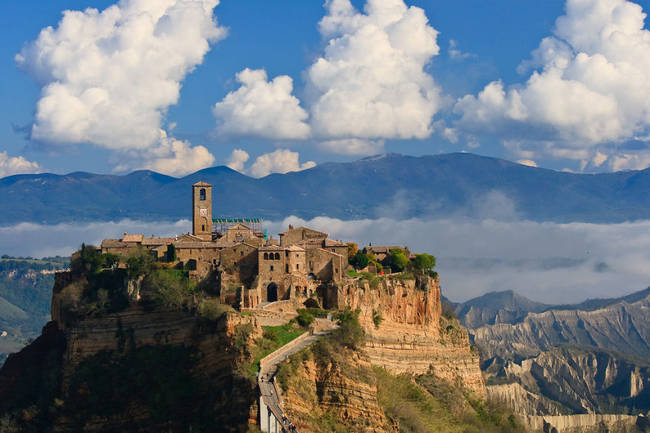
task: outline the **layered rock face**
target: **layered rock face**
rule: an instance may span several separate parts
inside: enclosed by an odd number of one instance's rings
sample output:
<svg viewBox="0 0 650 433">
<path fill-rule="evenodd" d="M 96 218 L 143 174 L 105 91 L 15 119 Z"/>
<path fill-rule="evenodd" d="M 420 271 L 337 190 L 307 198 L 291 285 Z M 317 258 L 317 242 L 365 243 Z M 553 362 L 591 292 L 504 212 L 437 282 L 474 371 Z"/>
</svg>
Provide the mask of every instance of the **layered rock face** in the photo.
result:
<svg viewBox="0 0 650 433">
<path fill-rule="evenodd" d="M 300 432 L 313 433 L 334 431 L 333 425 L 342 427 L 351 432 L 378 433 L 396 433 L 397 431 L 386 418 L 377 401 L 377 393 L 376 380 L 369 361 L 363 353 L 346 350 L 342 355 L 325 363 L 316 361 L 311 357 L 304 360 L 298 365 L 289 381 L 287 389 L 283 394 L 284 409 Z"/>
<path fill-rule="evenodd" d="M 479 365 L 479 355 L 472 350 L 467 332 L 457 321 L 445 319 L 441 315 L 441 304 L 438 280 L 429 277 L 421 280 L 390 278 L 380 280 L 375 288 L 371 287 L 368 281 L 361 280 L 340 285 L 327 299 L 336 308 L 342 309 L 347 307 L 353 310 L 360 310 L 359 320 L 366 334 L 366 343 L 365 350 L 371 363 L 382 367 L 394 374 L 406 373 L 419 374 L 430 372 L 453 383 L 459 382 L 480 396 L 485 396 L 485 389 Z"/>
<path fill-rule="evenodd" d="M 498 387 L 488 386 L 488 393 L 508 402 L 519 413 L 533 415 L 555 415 L 577 413 L 609 413 L 618 412 L 622 407 L 642 409 L 650 396 L 650 367 L 639 365 L 633 361 L 622 359 L 605 352 L 590 351 L 567 347 L 554 349 L 518 363 L 510 361 L 505 364 L 502 372 L 506 380 L 514 382 L 508 390 Z M 523 390 L 534 390 L 544 395 L 538 397 L 539 404 L 532 407 L 528 406 L 529 399 L 519 398 Z M 554 406 L 540 403 L 554 401 Z"/>
<path fill-rule="evenodd" d="M 472 330 L 475 341 L 485 359 L 500 357 L 506 359 L 534 357 L 544 351 L 561 344 L 568 344 L 604 348 L 643 358 L 650 358 L 650 322 L 648 316 L 650 309 L 650 295 L 638 301 L 630 303 L 620 302 L 603 308 L 590 311 L 576 309 L 572 310 L 551 310 L 541 313 L 530 313 L 521 322 L 514 324 L 499 324 L 483 326 Z"/>
<path fill-rule="evenodd" d="M 263 333 L 255 317 L 232 312 L 223 314 L 217 319 L 206 319 L 184 311 L 147 310 L 135 304 L 115 313 L 98 313 L 81 316 L 69 310 L 75 300 L 73 295 L 85 282 L 64 274 L 57 279 L 52 302 L 52 315 L 55 320 L 44 329 L 43 336 L 19 353 L 12 355 L 0 373 L 0 391 L 9 393 L 0 403 L 0 414 L 9 414 L 42 400 L 45 405 L 58 401 L 54 407 L 41 406 L 28 425 L 41 431 L 132 432 L 185 432 L 189 426 L 222 425 L 224 431 L 240 431 L 256 420 L 258 395 L 255 382 L 240 370 L 240 366 L 251 360 L 248 350 Z M 34 396 L 24 399 L 17 393 L 35 391 Z M 26 379 L 32 376 L 38 379 L 30 382 Z M 40 375 L 33 375 L 28 371 L 38 371 Z"/>
</svg>

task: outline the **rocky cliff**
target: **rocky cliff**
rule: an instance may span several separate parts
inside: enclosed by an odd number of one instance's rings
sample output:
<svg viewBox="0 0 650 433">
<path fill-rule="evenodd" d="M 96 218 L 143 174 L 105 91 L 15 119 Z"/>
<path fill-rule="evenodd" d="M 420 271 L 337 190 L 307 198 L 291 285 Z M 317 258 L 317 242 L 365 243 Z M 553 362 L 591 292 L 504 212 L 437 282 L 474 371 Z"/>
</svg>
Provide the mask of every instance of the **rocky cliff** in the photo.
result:
<svg viewBox="0 0 650 433">
<path fill-rule="evenodd" d="M 289 374 L 285 373 L 282 377 L 284 391 L 283 400 L 285 411 L 301 433 L 328 433 L 334 431 L 365 432 L 370 433 L 396 433 L 396 429 L 387 419 L 377 400 L 377 382 L 368 359 L 363 353 L 346 349 L 335 353 L 321 346 L 312 351 L 306 351 L 291 360 L 293 364 Z"/>
<path fill-rule="evenodd" d="M 517 362 L 509 360 L 497 370 L 494 365 L 487 371 L 495 374 L 500 378 L 511 383 L 510 385 L 488 386 L 489 394 L 505 400 L 518 412 L 533 415 L 549 415 L 595 413 L 633 413 L 648 410 L 648 402 L 650 398 L 650 366 L 639 360 L 626 359 L 604 351 L 588 350 L 571 347 L 559 347 L 542 353 L 536 357 Z M 535 395 L 530 398 L 522 398 L 523 393 Z M 532 401 L 537 403 L 533 408 L 528 403 Z"/>
<path fill-rule="evenodd" d="M 184 432 L 192 429 L 202 431 L 205 426 L 222 425 L 224 431 L 246 431 L 250 420 L 256 419 L 258 395 L 255 382 L 242 369 L 251 359 L 250 350 L 262 331 L 254 316 L 245 316 L 231 311 L 209 318 L 181 309 L 150 309 L 134 304 L 113 312 L 95 309 L 81 317 L 78 297 L 72 296 L 81 287 L 88 290 L 87 281 L 65 273 L 57 279 L 52 305 L 52 316 L 57 320 L 50 323 L 35 342 L 20 352 L 10 356 L 0 372 L 0 424 L 21 431 L 58 432 L 76 431 L 99 432 Z M 94 304 L 88 303 L 83 308 L 89 308 Z"/>
<path fill-rule="evenodd" d="M 650 358 L 650 323 L 647 319 L 650 312 L 650 292 L 644 298 L 632 303 L 621 301 L 596 310 L 566 309 L 553 309 L 540 313 L 529 313 L 520 323 L 510 324 L 504 323 L 482 326 L 471 331 L 476 345 L 480 347 L 482 356 L 486 359 L 498 356 L 504 359 L 524 358 L 533 357 L 544 351 L 561 344 L 570 344 L 580 346 L 587 346 L 611 350 L 643 358 Z"/>
<path fill-rule="evenodd" d="M 465 387 L 481 396 L 485 396 L 485 390 L 479 364 L 478 353 L 471 347 L 467 331 L 454 319 L 445 318 L 441 314 L 441 307 L 439 283 L 437 279 L 429 277 L 417 280 L 413 279 L 387 278 L 374 283 L 375 287 L 365 280 L 359 280 L 340 285 L 335 293 L 330 296 L 329 302 L 339 309 L 347 308 L 360 311 L 359 321 L 366 334 L 365 351 L 371 363 L 384 368 L 394 374 L 406 373 L 419 374 L 430 372 L 453 383 L 460 381 Z"/>
</svg>

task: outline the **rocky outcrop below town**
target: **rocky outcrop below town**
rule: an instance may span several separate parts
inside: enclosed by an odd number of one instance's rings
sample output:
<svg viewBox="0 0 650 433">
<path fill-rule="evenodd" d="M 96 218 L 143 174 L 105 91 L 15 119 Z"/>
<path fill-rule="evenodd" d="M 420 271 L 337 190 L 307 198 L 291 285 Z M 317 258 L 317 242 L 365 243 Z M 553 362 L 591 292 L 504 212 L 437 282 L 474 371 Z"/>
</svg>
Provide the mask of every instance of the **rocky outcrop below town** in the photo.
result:
<svg viewBox="0 0 650 433">
<path fill-rule="evenodd" d="M 52 321 L 45 327 L 41 336 L 20 352 L 9 356 L 0 373 L 0 431 L 74 432 L 166 432 L 187 431 L 188 427 L 202 432 L 206 426 L 221 425 L 224 431 L 245 431 L 250 423 L 256 419 L 258 394 L 255 381 L 241 370 L 251 359 L 249 349 L 263 332 L 256 318 L 225 309 L 220 314 L 206 317 L 186 309 L 159 308 L 155 309 L 132 305 L 115 312 L 95 311 L 82 316 L 78 313 L 91 305 L 71 295 L 88 286 L 83 277 L 65 273 L 57 275 L 52 304 Z"/>
<path fill-rule="evenodd" d="M 373 288 L 368 281 L 360 280 L 341 285 L 336 295 L 337 308 L 348 308 L 359 311 L 359 321 L 366 334 L 365 351 L 371 363 L 381 367 L 394 374 L 423 374 L 430 372 L 453 383 L 460 382 L 464 387 L 480 396 L 485 397 L 485 389 L 480 369 L 478 354 L 470 344 L 467 330 L 454 318 L 442 316 L 439 283 L 438 278 L 424 277 L 416 279 L 387 278 L 382 280 Z"/>
<path fill-rule="evenodd" d="M 192 285 L 183 296 L 170 278 L 182 278 L 174 271 L 158 271 L 163 299 L 153 297 L 151 280 L 119 269 L 94 273 L 68 272 L 57 274 L 51 306 L 52 319 L 39 338 L 20 352 L 10 356 L 0 372 L 0 430 L 52 432 L 173 432 L 198 431 L 255 432 L 259 421 L 259 388 L 253 372 L 255 363 L 266 346 L 270 308 L 257 315 L 255 311 L 241 313 L 215 299 L 202 298 Z M 330 432 L 344 425 L 345 431 L 376 432 L 422 431 L 405 428 L 405 418 L 391 403 L 392 379 L 435 402 L 438 389 L 464 403 L 453 422 L 462 427 L 468 418 L 480 424 L 485 390 L 477 354 L 471 346 L 467 332 L 455 318 L 442 316 L 438 278 L 404 275 L 371 279 L 347 279 L 322 291 L 318 301 L 335 314 L 342 327 L 280 368 L 283 408 L 300 432 Z M 490 431 L 516 431 L 513 420 L 503 417 L 503 426 Z M 284 320 L 285 312 L 275 312 L 274 320 Z M 429 391 L 417 380 L 435 384 Z M 282 310 L 292 302 L 282 301 Z"/>
</svg>

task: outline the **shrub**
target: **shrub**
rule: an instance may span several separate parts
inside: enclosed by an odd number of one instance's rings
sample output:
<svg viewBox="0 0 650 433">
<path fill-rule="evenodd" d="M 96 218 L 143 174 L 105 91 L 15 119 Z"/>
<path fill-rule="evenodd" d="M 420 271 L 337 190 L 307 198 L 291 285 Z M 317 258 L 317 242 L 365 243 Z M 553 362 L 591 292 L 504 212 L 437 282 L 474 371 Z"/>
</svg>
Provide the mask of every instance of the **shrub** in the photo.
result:
<svg viewBox="0 0 650 433">
<path fill-rule="evenodd" d="M 370 261 L 368 256 L 361 251 L 359 249 L 351 259 L 350 262 L 356 269 L 362 269 L 368 266 L 369 262 Z"/>
<path fill-rule="evenodd" d="M 143 248 L 139 248 L 131 253 L 126 261 L 129 279 L 136 279 L 139 277 L 150 273 L 154 270 L 155 266 L 154 258 L 149 251 Z"/>
<path fill-rule="evenodd" d="M 234 310 L 232 307 L 226 304 L 222 304 L 218 299 L 203 299 L 199 304 L 198 308 L 198 312 L 200 316 L 209 320 L 215 321 L 225 315 L 229 312 L 233 312 Z"/>
<path fill-rule="evenodd" d="M 392 249 L 389 258 L 389 264 L 393 272 L 401 272 L 409 265 L 409 260 L 405 252 L 401 249 Z"/>
<path fill-rule="evenodd" d="M 299 310 L 298 311 L 298 316 L 296 319 L 299 325 L 306 328 L 307 327 L 313 323 L 315 319 L 313 315 L 308 311 L 303 309 Z"/>
<path fill-rule="evenodd" d="M 179 309 L 185 306 L 192 292 L 192 288 L 189 281 L 185 273 L 173 270 L 155 270 L 146 275 L 142 283 L 142 303 L 146 306 L 157 308 Z"/>
<path fill-rule="evenodd" d="M 360 312 L 359 310 L 353 311 L 348 308 L 339 312 L 336 317 L 339 323 L 339 328 L 332 333 L 332 339 L 334 342 L 343 346 L 354 350 L 360 348 L 365 336 L 364 332 L 359 323 L 358 318 Z"/>
<path fill-rule="evenodd" d="M 373 322 L 376 328 L 378 329 L 380 325 L 383 320 L 383 318 L 380 312 L 373 310 L 373 314 L 372 316 Z"/>
<path fill-rule="evenodd" d="M 418 273 L 425 274 L 432 272 L 436 264 L 436 258 L 432 255 L 424 253 L 425 254 L 416 254 L 412 264 L 413 267 Z"/>
</svg>

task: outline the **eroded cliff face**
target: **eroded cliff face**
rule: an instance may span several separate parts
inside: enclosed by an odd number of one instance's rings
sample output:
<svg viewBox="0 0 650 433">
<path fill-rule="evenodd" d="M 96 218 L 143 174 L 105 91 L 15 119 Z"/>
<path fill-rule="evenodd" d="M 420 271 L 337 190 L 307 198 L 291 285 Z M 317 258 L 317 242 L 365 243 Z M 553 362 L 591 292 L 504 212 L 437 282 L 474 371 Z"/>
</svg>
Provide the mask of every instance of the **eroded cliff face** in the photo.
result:
<svg viewBox="0 0 650 433">
<path fill-rule="evenodd" d="M 518 362 L 508 361 L 496 373 L 512 385 L 488 386 L 488 393 L 505 401 L 519 413 L 529 415 L 556 415 L 576 413 L 615 413 L 626 407 L 628 411 L 647 410 L 647 402 L 650 395 L 650 369 L 632 360 L 621 359 L 607 352 L 565 347 L 561 347 L 542 353 L 536 357 Z M 523 393 L 535 396 L 527 399 L 520 398 Z M 539 404 L 533 405 L 528 403 L 536 400 Z M 554 405 L 545 404 L 554 401 Z"/>
<path fill-rule="evenodd" d="M 569 344 L 602 348 L 644 358 L 650 357 L 650 323 L 647 319 L 650 311 L 650 295 L 634 303 L 621 302 L 604 308 L 591 311 L 573 310 L 551 310 L 541 313 L 529 313 L 522 322 L 514 324 L 499 324 L 482 326 L 471 331 L 475 341 L 485 359 L 496 357 L 507 359 L 535 357 L 544 351 L 561 344 Z"/>
<path fill-rule="evenodd" d="M 471 347 L 467 331 L 455 320 L 442 317 L 439 285 L 438 280 L 429 277 L 421 280 L 415 280 L 392 278 L 382 279 L 374 289 L 366 280 L 360 280 L 340 285 L 328 300 L 340 309 L 348 307 L 353 310 L 360 310 L 359 321 L 366 334 L 365 351 L 371 363 L 382 367 L 394 374 L 406 373 L 419 374 L 432 373 L 453 383 L 459 382 L 467 388 L 480 396 L 485 396 L 485 390 L 477 353 Z"/>
<path fill-rule="evenodd" d="M 396 433 L 397 431 L 387 419 L 377 400 L 377 391 L 376 378 L 372 370 L 370 362 L 365 354 L 347 349 L 343 352 L 325 359 L 317 359 L 311 351 L 293 359 L 294 367 L 291 375 L 287 379 L 282 397 L 285 411 L 300 432 L 311 433 L 328 433 L 334 431 L 341 431 L 375 433 Z"/>
<path fill-rule="evenodd" d="M 245 431 L 250 423 L 256 419 L 258 394 L 255 382 L 241 367 L 251 360 L 250 349 L 263 332 L 255 317 L 232 312 L 210 319 L 185 311 L 148 310 L 136 304 L 114 313 L 102 311 L 80 316 L 77 294 L 86 282 L 64 276 L 58 278 L 52 302 L 52 315 L 54 319 L 35 343 L 12 357 L 0 372 L 0 387 L 4 392 L 9 388 L 3 384 L 11 384 L 11 392 L 0 403 L 0 409 L 8 423 L 45 432 L 57 431 L 104 432 L 187 432 L 188 428 L 203 431 L 205 426 L 222 426 L 222 431 Z M 44 369 L 40 384 L 25 380 L 25 375 L 19 372 Z M 19 401 L 17 393 L 36 389 L 36 395 Z M 24 412 L 25 403 L 29 403 L 30 412 Z"/>
</svg>

